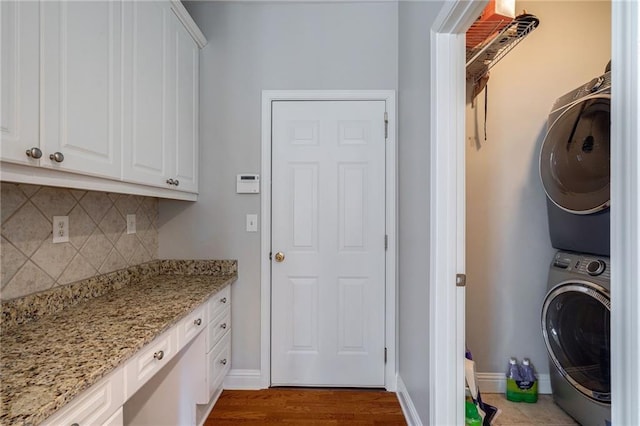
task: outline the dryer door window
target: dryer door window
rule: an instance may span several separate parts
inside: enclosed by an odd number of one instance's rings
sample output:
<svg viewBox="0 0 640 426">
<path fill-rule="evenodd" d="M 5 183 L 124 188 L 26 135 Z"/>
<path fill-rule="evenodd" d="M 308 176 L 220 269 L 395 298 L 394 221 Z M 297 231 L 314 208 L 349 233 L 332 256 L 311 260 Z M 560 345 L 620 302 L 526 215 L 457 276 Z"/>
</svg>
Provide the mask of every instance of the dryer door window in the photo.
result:
<svg viewBox="0 0 640 426">
<path fill-rule="evenodd" d="M 562 209 L 577 214 L 590 214 L 608 207 L 610 199 L 610 94 L 597 94 L 583 99 L 564 110 L 549 127 L 540 155 L 540 173 L 547 196 Z"/>
<path fill-rule="evenodd" d="M 554 288 L 546 297 L 543 307 L 542 324 L 545 343 L 550 356 L 558 371 L 577 389 L 588 397 L 603 403 L 610 403 L 610 304 L 609 297 L 603 288 L 594 284 L 580 283 L 568 283 Z"/>
</svg>

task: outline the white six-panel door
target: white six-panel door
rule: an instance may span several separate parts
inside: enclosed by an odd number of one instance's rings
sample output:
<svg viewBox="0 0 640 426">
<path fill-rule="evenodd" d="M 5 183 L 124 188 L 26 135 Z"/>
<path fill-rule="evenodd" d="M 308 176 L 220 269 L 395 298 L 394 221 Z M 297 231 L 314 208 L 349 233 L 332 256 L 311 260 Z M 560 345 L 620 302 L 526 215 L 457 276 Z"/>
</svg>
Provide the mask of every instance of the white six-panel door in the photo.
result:
<svg viewBox="0 0 640 426">
<path fill-rule="evenodd" d="M 272 136 L 272 308 L 271 385 L 346 386 L 384 386 L 385 306 L 385 101 L 278 101 L 273 103 Z M 277 262 L 277 252 L 284 254 L 284 260 Z"/>
</svg>

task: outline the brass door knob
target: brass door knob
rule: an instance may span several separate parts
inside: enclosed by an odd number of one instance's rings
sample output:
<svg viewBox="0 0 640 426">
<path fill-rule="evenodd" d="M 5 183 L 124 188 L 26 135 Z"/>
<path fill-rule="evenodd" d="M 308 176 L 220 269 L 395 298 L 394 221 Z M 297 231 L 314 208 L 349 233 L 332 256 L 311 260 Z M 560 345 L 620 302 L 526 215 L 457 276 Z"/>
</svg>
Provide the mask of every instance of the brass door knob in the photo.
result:
<svg viewBox="0 0 640 426">
<path fill-rule="evenodd" d="M 284 253 L 280 252 L 278 252 L 275 254 L 275 258 L 276 262 L 280 262 L 284 261 L 285 257 Z"/>
</svg>

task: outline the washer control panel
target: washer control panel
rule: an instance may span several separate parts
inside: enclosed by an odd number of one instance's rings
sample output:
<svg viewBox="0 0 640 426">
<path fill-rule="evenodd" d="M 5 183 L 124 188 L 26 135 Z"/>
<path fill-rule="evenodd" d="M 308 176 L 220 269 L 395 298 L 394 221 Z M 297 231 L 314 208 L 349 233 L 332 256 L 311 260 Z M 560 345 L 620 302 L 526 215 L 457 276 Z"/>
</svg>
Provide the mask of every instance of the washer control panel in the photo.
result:
<svg viewBox="0 0 640 426">
<path fill-rule="evenodd" d="M 552 262 L 552 266 L 558 269 L 561 269 L 590 276 L 610 279 L 610 265 L 609 258 L 605 257 L 599 257 L 567 252 L 557 252 Z"/>
</svg>

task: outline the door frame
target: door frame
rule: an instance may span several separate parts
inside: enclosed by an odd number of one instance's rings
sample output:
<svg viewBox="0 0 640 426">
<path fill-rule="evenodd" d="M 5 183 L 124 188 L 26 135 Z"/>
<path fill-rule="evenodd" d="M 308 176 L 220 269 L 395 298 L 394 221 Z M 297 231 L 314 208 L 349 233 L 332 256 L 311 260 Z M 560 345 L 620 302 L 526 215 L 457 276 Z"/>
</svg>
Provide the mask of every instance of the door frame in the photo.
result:
<svg viewBox="0 0 640 426">
<path fill-rule="evenodd" d="M 429 367 L 429 424 L 440 425 L 464 424 L 465 377 L 464 372 L 465 337 L 465 288 L 456 286 L 456 274 L 465 274 L 465 96 L 466 92 L 465 71 L 465 32 L 486 5 L 488 0 L 476 1 L 457 0 L 453 2 L 445 2 L 431 29 L 431 97 L 430 101 L 431 121 L 430 147 L 431 151 L 430 196 L 430 218 L 429 337 L 430 346 Z"/>
<path fill-rule="evenodd" d="M 385 388 L 389 391 L 395 391 L 397 387 L 396 343 L 397 325 L 396 311 L 397 297 L 397 220 L 397 179 L 396 170 L 397 166 L 396 119 L 396 92 L 392 90 L 262 90 L 261 178 L 262 182 L 261 195 L 261 323 L 261 337 L 260 384 L 263 389 L 271 386 L 271 263 L 269 256 L 271 249 L 271 191 L 272 101 L 321 101 L 325 100 L 348 101 L 385 101 L 388 115 L 388 134 L 385 150 L 386 183 L 385 188 L 386 203 L 385 222 L 388 238 L 385 273 L 385 346 L 387 350 L 387 361 L 385 365 Z"/>
<path fill-rule="evenodd" d="M 431 223 L 430 328 L 430 359 L 429 374 L 431 389 L 429 404 L 429 424 L 463 424 L 464 382 L 461 378 L 464 352 L 460 349 L 460 335 L 464 336 L 464 312 L 460 312 L 460 298 L 454 295 L 455 264 L 463 255 L 464 247 L 454 246 L 460 237 L 455 228 L 464 212 L 464 164 L 465 58 L 464 33 L 486 4 L 486 0 L 475 1 L 455 0 L 444 4 L 431 32 L 431 134 L 430 145 L 432 153 L 431 174 Z M 640 352 L 640 313 L 637 308 L 640 303 L 640 265 L 637 260 L 640 255 L 640 148 L 637 143 L 640 138 L 639 120 L 640 116 L 640 47 L 640 6 L 635 2 L 613 0 L 612 5 L 612 82 L 612 140 L 619 141 L 611 147 L 611 162 L 617 166 L 611 168 L 611 252 L 612 274 L 611 282 L 612 394 L 612 424 L 632 424 L 637 421 L 636 407 L 640 393 L 640 371 L 637 367 L 637 357 Z M 449 333 L 456 333 L 456 339 L 451 339 Z"/>
</svg>

